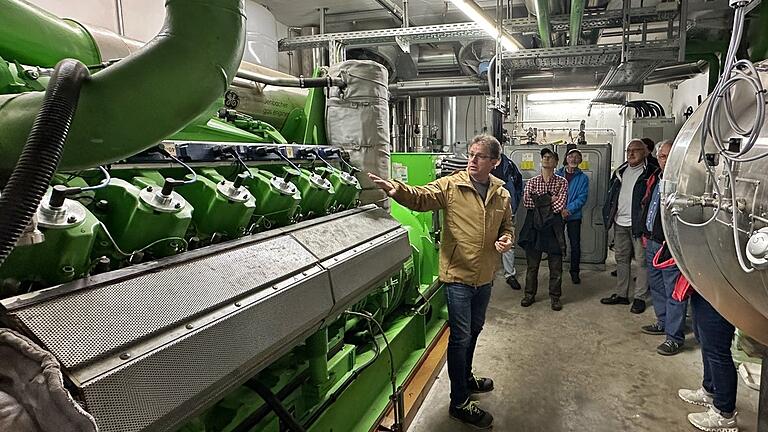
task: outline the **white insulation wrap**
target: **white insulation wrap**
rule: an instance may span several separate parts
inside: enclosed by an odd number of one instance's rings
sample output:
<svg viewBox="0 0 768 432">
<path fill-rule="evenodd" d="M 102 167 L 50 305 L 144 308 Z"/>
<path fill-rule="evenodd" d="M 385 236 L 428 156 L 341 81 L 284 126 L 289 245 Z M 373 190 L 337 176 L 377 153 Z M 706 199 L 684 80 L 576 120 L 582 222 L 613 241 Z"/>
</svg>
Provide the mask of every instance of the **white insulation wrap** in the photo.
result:
<svg viewBox="0 0 768 432">
<path fill-rule="evenodd" d="M 374 203 L 388 208 L 387 196 L 368 179 L 366 173 L 370 172 L 383 178 L 389 178 L 390 158 L 388 71 L 384 66 L 376 62 L 364 60 L 348 60 L 330 67 L 329 76 L 342 78 L 348 84 L 343 89 L 335 88 L 328 89 L 328 99 L 326 103 L 326 129 L 328 144 L 345 149 L 350 153 L 351 163 L 362 170 L 357 176 L 363 189 L 360 198 L 363 204 Z"/>
</svg>

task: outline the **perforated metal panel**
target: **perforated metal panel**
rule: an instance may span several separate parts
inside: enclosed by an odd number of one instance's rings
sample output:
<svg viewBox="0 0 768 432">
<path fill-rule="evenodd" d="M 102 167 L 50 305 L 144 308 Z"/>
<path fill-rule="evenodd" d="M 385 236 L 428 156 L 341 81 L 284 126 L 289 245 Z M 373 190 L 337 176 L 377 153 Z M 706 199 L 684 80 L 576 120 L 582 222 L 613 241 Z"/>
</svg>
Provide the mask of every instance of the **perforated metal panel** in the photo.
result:
<svg viewBox="0 0 768 432">
<path fill-rule="evenodd" d="M 7 320 L 52 351 L 67 368 L 65 372 L 78 389 L 88 411 L 93 414 L 103 432 L 172 431 L 310 335 L 326 319 L 331 318 L 369 292 L 408 258 L 410 251 L 407 234 L 386 212 L 373 206 L 341 213 L 183 255 L 70 283 L 33 296 L 29 295 L 3 300 Z"/>
<path fill-rule="evenodd" d="M 95 287 L 64 297 L 16 311 L 10 315 L 24 324 L 66 367 L 71 369 L 146 337 L 162 329 L 176 324 L 194 315 L 205 311 L 234 297 L 264 286 L 277 279 L 315 263 L 315 258 L 294 240 L 288 237 L 283 237 L 193 261 L 117 283 Z"/>
<path fill-rule="evenodd" d="M 323 260 L 335 254 L 345 251 L 395 229 L 400 226 L 384 209 L 377 208 L 319 225 L 306 228 L 293 232 L 292 236 L 310 250 L 319 260 Z"/>
<path fill-rule="evenodd" d="M 193 332 L 91 381 L 84 383 L 82 390 L 88 411 L 94 415 L 102 432 L 126 432 L 139 431 L 151 425 L 151 430 L 168 430 L 199 408 L 222 397 L 228 389 L 244 380 L 265 365 L 267 361 L 293 346 L 302 335 L 306 337 L 310 331 L 317 327 L 330 310 L 332 301 L 326 273 L 318 273 L 314 277 L 280 290 L 269 290 L 242 301 L 242 307 Z"/>
<path fill-rule="evenodd" d="M 402 264 L 411 254 L 411 249 L 406 230 L 398 227 L 398 229 L 366 244 L 361 245 L 354 249 L 322 263 L 323 266 L 329 269 L 335 304 L 332 314 L 339 313 L 349 306 L 362 298 L 373 286 L 399 269 Z"/>
</svg>

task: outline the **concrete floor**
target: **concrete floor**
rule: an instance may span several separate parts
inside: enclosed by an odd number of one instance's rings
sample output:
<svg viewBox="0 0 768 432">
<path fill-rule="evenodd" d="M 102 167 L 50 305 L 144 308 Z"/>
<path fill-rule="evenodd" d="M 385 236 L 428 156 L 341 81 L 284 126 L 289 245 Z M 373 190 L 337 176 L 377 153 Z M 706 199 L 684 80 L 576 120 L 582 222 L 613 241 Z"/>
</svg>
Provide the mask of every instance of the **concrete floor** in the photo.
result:
<svg viewBox="0 0 768 432">
<path fill-rule="evenodd" d="M 485 326 L 476 350 L 474 367 L 476 375 L 493 377 L 495 384 L 494 392 L 476 396 L 480 406 L 494 414 L 494 431 L 547 432 L 572 431 L 608 432 L 629 431 L 695 431 L 686 418 L 687 413 L 705 410 L 681 401 L 677 395 L 678 388 L 697 388 L 701 384 L 702 369 L 701 354 L 692 334 L 688 334 L 684 352 L 672 357 L 659 356 L 654 349 L 663 341 L 663 336 L 651 336 L 640 333 L 640 326 L 654 322 L 653 308 L 640 315 L 631 314 L 627 305 L 601 305 L 598 299 L 611 294 L 617 280 L 606 271 L 582 271 L 582 284 L 573 286 L 566 272 L 563 282 L 563 311 L 554 313 L 550 308 L 546 282 L 548 273 L 544 267 L 540 273 L 539 290 L 536 303 L 527 309 L 520 306 L 522 292 L 511 290 L 500 276 L 496 280 Z M 448 417 L 449 380 L 445 366 L 409 430 L 413 432 L 433 432 L 475 430 Z M 739 377 L 738 408 L 740 431 L 756 432 L 758 392 L 747 387 Z M 524 267 L 518 264 L 518 280 L 524 283 Z"/>
</svg>

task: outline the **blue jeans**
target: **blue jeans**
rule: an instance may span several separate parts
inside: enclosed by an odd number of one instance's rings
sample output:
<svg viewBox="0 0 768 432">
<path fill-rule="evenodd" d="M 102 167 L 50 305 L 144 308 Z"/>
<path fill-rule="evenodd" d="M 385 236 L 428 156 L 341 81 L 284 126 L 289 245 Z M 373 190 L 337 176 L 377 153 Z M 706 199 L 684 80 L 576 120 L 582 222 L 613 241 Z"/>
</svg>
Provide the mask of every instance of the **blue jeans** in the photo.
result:
<svg viewBox="0 0 768 432">
<path fill-rule="evenodd" d="M 721 316 L 705 298 L 694 292 L 691 296 L 691 304 L 693 315 L 694 332 L 701 346 L 704 375 L 702 385 L 705 390 L 714 395 L 714 407 L 724 413 L 731 413 L 735 411 L 737 391 L 737 372 L 732 358 L 731 345 L 735 331 L 735 327 Z"/>
<path fill-rule="evenodd" d="M 514 247 L 506 252 L 502 254 L 502 260 L 504 272 L 504 277 L 505 279 L 516 275 L 516 269 L 514 265 L 515 263 L 515 251 Z"/>
<path fill-rule="evenodd" d="M 580 242 L 582 219 L 570 220 L 565 223 L 570 247 L 570 273 L 578 275 L 580 272 L 580 267 L 581 249 Z"/>
<path fill-rule="evenodd" d="M 684 332 L 685 319 L 688 301 L 678 302 L 671 297 L 680 272 L 676 265 L 663 269 L 657 269 L 653 267 L 653 259 L 662 245 L 652 240 L 648 240 L 646 247 L 646 258 L 649 284 L 653 303 L 658 325 L 665 329 L 667 338 L 683 345 L 685 339 Z"/>
<path fill-rule="evenodd" d="M 450 399 L 453 406 L 459 406 L 466 402 L 470 394 L 467 386 L 472 374 L 472 365 L 474 352 L 478 337 L 483 327 L 487 308 L 490 299 L 492 283 L 476 287 L 458 283 L 447 283 L 445 288 L 448 310 L 448 321 L 450 328 L 450 333 L 447 354 L 448 371 L 451 385 Z"/>
</svg>

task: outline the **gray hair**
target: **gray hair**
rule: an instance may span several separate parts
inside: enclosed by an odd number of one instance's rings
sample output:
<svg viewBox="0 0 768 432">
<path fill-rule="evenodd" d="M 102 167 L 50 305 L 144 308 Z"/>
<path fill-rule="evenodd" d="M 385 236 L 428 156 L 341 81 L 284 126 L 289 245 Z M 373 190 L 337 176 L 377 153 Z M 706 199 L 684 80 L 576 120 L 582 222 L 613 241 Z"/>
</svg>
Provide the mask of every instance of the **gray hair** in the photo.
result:
<svg viewBox="0 0 768 432">
<path fill-rule="evenodd" d="M 673 145 L 673 140 L 669 139 L 667 139 L 658 144 L 657 147 L 660 149 L 664 146 L 668 145 L 671 146 Z"/>
<path fill-rule="evenodd" d="M 501 146 L 498 140 L 494 137 L 488 134 L 481 134 L 474 137 L 470 142 L 470 147 L 475 144 L 480 144 L 486 146 L 490 154 L 491 158 L 496 160 L 500 159 L 501 150 Z"/>
</svg>

